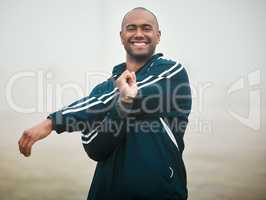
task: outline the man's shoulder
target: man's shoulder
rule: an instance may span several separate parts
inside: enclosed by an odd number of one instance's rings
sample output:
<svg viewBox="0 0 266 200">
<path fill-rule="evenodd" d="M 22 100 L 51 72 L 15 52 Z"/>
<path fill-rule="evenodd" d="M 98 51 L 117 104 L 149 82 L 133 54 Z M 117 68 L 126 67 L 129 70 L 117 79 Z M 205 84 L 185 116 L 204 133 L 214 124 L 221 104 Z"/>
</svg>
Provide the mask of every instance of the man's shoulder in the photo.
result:
<svg viewBox="0 0 266 200">
<path fill-rule="evenodd" d="M 110 77 L 115 78 L 117 76 L 118 76 L 124 71 L 126 67 L 126 63 L 124 62 L 122 63 L 120 63 L 114 66 L 112 70 L 112 76 Z"/>
<path fill-rule="evenodd" d="M 179 61 L 179 60 L 170 59 L 170 58 L 163 56 L 161 56 L 154 61 L 149 68 L 148 73 L 152 75 L 161 76 L 166 76 L 177 70 L 182 70 L 183 68 L 182 64 Z"/>
</svg>

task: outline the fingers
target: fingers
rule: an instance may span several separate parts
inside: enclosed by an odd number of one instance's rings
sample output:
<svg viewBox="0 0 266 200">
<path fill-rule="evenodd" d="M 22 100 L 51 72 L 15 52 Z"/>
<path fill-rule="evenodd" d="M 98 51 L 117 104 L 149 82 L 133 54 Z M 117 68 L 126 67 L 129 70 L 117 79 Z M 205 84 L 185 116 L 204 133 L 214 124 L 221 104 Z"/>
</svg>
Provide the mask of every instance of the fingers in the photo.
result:
<svg viewBox="0 0 266 200">
<path fill-rule="evenodd" d="M 23 147 L 25 143 L 26 138 L 25 137 L 24 132 L 18 143 L 20 152 L 22 153 L 23 151 Z"/>
<path fill-rule="evenodd" d="M 124 80 L 127 84 L 130 80 L 131 82 L 132 77 L 130 76 L 132 76 L 130 71 L 127 70 L 123 73 L 125 73 L 123 77 Z"/>
<path fill-rule="evenodd" d="M 131 85 L 136 83 L 136 77 L 135 72 L 131 72 L 130 74 L 130 78 L 128 79 L 128 83 Z"/>
<path fill-rule="evenodd" d="M 131 72 L 133 81 L 136 82 L 136 77 L 135 72 Z"/>
<path fill-rule="evenodd" d="M 132 74 L 129 70 L 125 70 L 116 81 L 117 86 L 119 87 L 123 87 L 123 86 L 128 84 L 132 82 Z"/>
<path fill-rule="evenodd" d="M 123 78 L 125 82 L 131 85 L 135 83 L 136 81 L 136 77 L 135 72 L 131 72 L 128 70 L 127 70 L 122 73 L 124 73 L 122 78 Z"/>
<path fill-rule="evenodd" d="M 25 156 L 30 156 L 31 154 L 31 150 L 34 143 L 33 139 L 32 141 L 31 139 L 27 145 L 26 144 L 25 152 Z"/>
<path fill-rule="evenodd" d="M 118 88 L 121 96 L 130 96 L 135 97 L 138 91 L 137 85 L 136 82 L 136 77 L 135 72 L 130 72 L 129 70 L 125 70 L 116 81 L 116 85 Z"/>
<path fill-rule="evenodd" d="M 26 131 L 25 131 L 20 139 L 18 143 L 20 152 L 25 156 L 27 157 L 31 155 L 31 150 L 32 146 L 34 143 L 34 141 L 30 134 Z"/>
</svg>

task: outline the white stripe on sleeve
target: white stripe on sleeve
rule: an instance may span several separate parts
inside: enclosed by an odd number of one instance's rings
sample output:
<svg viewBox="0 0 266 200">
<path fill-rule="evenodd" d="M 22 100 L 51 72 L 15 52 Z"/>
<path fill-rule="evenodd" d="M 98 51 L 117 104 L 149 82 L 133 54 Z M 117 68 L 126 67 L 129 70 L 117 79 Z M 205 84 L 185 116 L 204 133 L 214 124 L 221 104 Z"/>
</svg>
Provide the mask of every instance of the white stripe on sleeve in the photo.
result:
<svg viewBox="0 0 266 200">
<path fill-rule="evenodd" d="M 98 104 L 103 103 L 105 104 L 118 95 L 118 93 L 112 94 L 117 90 L 117 88 L 114 88 L 111 92 L 104 94 L 100 97 L 95 99 L 98 101 L 96 101 L 91 103 L 75 109 L 76 108 L 70 108 L 62 112 L 63 115 L 69 113 L 78 112 L 89 108 Z M 146 81 L 150 80 L 153 76 L 150 76 L 139 82 L 136 83 L 138 84 L 142 83 L 145 83 L 141 85 L 137 88 L 140 89 L 147 86 L 159 81 L 160 80 L 164 78 L 170 78 L 181 71 L 184 67 L 182 66 L 167 76 L 162 76 L 164 75 L 168 72 L 169 72 L 176 68 L 179 64 L 180 63 L 176 63 L 175 65 L 161 73 L 157 78 L 149 82 Z M 107 96 L 109 96 L 107 95 L 112 95 L 106 99 L 103 102 L 102 99 Z M 143 82 L 148 82 L 146 83 Z"/>
</svg>

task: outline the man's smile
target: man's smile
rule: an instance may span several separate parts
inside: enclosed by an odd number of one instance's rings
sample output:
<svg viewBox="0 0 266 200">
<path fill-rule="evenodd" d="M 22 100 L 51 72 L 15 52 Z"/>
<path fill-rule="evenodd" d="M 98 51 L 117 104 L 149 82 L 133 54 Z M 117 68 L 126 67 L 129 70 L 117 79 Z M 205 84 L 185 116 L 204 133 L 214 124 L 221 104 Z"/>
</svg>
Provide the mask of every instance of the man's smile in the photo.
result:
<svg viewBox="0 0 266 200">
<path fill-rule="evenodd" d="M 149 42 L 145 41 L 132 41 L 129 43 L 133 46 L 138 47 L 144 47 L 148 46 Z"/>
</svg>

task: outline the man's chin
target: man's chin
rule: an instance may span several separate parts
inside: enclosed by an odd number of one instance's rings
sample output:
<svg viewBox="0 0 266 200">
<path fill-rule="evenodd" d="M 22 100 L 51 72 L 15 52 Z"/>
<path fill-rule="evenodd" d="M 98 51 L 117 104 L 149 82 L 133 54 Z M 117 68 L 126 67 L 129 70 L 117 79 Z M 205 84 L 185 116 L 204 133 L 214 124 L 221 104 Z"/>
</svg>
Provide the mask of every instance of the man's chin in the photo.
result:
<svg viewBox="0 0 266 200">
<path fill-rule="evenodd" d="M 133 52 L 129 55 L 135 60 L 138 61 L 142 61 L 150 58 L 153 54 L 153 52 Z"/>
<path fill-rule="evenodd" d="M 128 55 L 137 62 L 142 62 L 148 60 L 153 54 L 155 50 L 156 49 L 137 49 L 129 48 L 125 48 Z"/>
<path fill-rule="evenodd" d="M 147 53 L 145 54 L 135 54 L 131 55 L 132 58 L 137 61 L 143 61 L 148 59 L 148 58 L 152 55 Z"/>
</svg>

